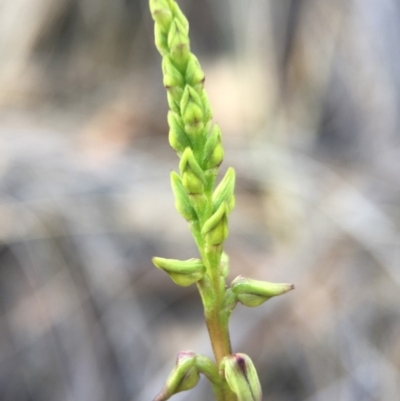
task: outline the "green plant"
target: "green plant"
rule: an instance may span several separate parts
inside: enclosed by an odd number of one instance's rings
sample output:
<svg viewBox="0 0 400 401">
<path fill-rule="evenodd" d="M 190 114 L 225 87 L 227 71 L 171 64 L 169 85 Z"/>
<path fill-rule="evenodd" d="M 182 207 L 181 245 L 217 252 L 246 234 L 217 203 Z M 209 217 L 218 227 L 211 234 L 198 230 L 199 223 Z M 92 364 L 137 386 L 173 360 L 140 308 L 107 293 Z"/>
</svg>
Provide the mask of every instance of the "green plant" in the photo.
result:
<svg viewBox="0 0 400 401">
<path fill-rule="evenodd" d="M 239 275 L 227 288 L 226 283 L 229 267 L 228 257 L 223 251 L 223 244 L 228 235 L 228 220 L 235 203 L 234 195 L 235 175 L 233 168 L 229 168 L 218 186 L 214 190 L 217 173 L 224 156 L 219 126 L 211 124 L 212 112 L 204 87 L 205 76 L 195 55 L 191 53 L 188 34 L 189 23 L 174 0 L 149 0 L 150 8 L 155 24 L 155 44 L 162 56 L 163 83 L 167 90 L 168 105 L 169 142 L 180 158 L 179 173 L 171 172 L 171 183 L 177 211 L 187 220 L 201 257 L 184 261 L 154 257 L 153 264 L 167 273 L 177 285 L 186 286 L 196 283 L 203 303 L 205 319 L 215 358 L 215 363 L 208 358 L 190 351 L 179 353 L 175 367 L 155 401 L 162 401 L 181 391 L 192 389 L 198 382 L 200 373 L 209 378 L 217 401 L 261 401 L 261 386 L 254 366 L 249 356 L 239 353 L 232 353 L 230 341 L 228 324 L 231 313 L 238 302 L 250 307 L 258 306 L 270 298 L 288 292 L 294 286 L 287 284 L 276 284 L 252 280 Z"/>
</svg>

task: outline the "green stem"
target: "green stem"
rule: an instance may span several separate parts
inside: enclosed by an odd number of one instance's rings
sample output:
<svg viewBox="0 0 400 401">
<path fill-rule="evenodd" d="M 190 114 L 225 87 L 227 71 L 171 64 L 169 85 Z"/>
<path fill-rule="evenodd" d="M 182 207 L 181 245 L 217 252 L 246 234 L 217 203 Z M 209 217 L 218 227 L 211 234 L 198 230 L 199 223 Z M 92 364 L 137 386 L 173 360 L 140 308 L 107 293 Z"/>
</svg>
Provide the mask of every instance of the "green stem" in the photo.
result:
<svg viewBox="0 0 400 401">
<path fill-rule="evenodd" d="M 207 258 L 207 252 L 202 248 L 201 252 L 203 260 L 207 261 L 209 271 L 215 273 L 210 276 L 205 276 L 198 284 L 198 288 L 203 302 L 205 319 L 217 367 L 220 366 L 222 359 L 232 353 L 230 339 L 228 323 L 229 316 L 223 309 L 223 303 L 225 292 L 224 285 L 221 285 L 220 278 L 218 272 L 218 266 L 210 266 L 209 263 L 211 258 Z M 228 387 L 224 378 L 221 378 L 220 386 L 213 385 L 215 396 L 217 401 L 235 401 L 236 397 Z"/>
<path fill-rule="evenodd" d="M 224 322 L 221 316 L 221 309 L 218 301 L 212 308 L 205 310 L 205 317 L 206 323 L 210 338 L 212 347 L 216 361 L 217 367 L 224 357 L 231 354 L 231 349 L 229 333 L 227 322 Z"/>
<path fill-rule="evenodd" d="M 205 307 L 205 319 L 211 343 L 217 366 L 219 366 L 223 358 L 231 354 L 231 346 L 227 319 L 224 319 L 221 309 L 221 303 L 220 299 L 222 294 L 218 294 L 218 290 L 214 287 L 215 301 L 211 307 Z M 227 386 L 223 377 L 219 390 L 219 394 L 215 394 L 217 401 L 233 401 L 237 399 Z"/>
</svg>

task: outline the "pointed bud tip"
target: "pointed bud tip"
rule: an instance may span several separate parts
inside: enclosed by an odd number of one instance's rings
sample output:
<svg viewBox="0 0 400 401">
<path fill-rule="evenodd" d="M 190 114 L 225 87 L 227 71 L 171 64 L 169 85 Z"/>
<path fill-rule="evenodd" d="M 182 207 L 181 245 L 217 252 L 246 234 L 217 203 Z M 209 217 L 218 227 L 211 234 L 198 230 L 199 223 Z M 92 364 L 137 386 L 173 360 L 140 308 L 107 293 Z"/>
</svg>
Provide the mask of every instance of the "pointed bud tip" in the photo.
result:
<svg viewBox="0 0 400 401">
<path fill-rule="evenodd" d="M 249 356 L 242 353 L 235 353 L 224 358 L 221 364 L 221 368 L 225 376 L 227 382 L 231 390 L 236 394 L 238 401 L 261 401 L 262 397 L 261 387 L 255 367 Z"/>
<path fill-rule="evenodd" d="M 177 356 L 177 361 L 179 361 L 186 358 L 192 358 L 198 355 L 194 352 L 190 350 L 185 350 L 187 351 L 180 351 Z"/>
<path fill-rule="evenodd" d="M 244 357 L 243 354 L 239 353 L 236 353 L 232 354 L 232 357 L 235 358 L 238 365 L 243 372 L 245 372 L 246 368 L 246 362 Z"/>
</svg>

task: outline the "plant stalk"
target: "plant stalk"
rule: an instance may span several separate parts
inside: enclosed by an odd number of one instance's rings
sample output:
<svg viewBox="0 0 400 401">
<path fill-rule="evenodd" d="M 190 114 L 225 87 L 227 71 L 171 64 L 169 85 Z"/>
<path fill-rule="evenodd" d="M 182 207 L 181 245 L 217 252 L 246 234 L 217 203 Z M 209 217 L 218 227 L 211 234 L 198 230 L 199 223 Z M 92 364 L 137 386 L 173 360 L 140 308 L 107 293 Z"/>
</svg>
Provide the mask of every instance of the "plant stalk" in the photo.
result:
<svg viewBox="0 0 400 401">
<path fill-rule="evenodd" d="M 232 352 L 229 331 L 229 316 L 223 309 L 223 303 L 225 292 L 225 281 L 221 284 L 221 278 L 219 275 L 219 266 L 213 266 L 213 258 L 208 256 L 201 241 L 199 248 L 204 260 L 208 262 L 209 271 L 212 272 L 210 280 L 205 279 L 201 280 L 198 284 L 199 291 L 203 302 L 205 319 L 208 332 L 217 367 L 220 365 L 224 357 L 229 356 Z M 215 396 L 217 401 L 236 401 L 236 396 L 229 388 L 224 378 L 222 378 L 220 387 L 218 392 L 214 391 Z"/>
</svg>

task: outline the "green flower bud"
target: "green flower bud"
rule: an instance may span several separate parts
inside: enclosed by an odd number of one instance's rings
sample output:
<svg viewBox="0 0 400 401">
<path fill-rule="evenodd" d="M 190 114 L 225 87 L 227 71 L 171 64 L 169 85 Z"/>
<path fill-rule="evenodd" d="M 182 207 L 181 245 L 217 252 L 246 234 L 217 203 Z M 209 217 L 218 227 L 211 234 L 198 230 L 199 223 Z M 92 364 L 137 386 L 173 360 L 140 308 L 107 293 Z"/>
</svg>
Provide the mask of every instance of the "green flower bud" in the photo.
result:
<svg viewBox="0 0 400 401">
<path fill-rule="evenodd" d="M 192 206 L 187 193 L 184 187 L 178 174 L 174 172 L 171 172 L 171 184 L 175 200 L 175 206 L 177 210 L 187 221 L 191 221 L 197 219 L 196 213 Z"/>
<path fill-rule="evenodd" d="M 191 259 L 183 261 L 172 259 L 167 259 L 156 257 L 152 259 L 154 265 L 158 268 L 165 271 L 177 285 L 185 287 L 195 283 L 200 280 L 203 276 L 205 272 L 206 268 L 205 267 L 200 259 Z"/>
<path fill-rule="evenodd" d="M 203 193 L 204 189 L 205 179 L 204 173 L 197 162 L 190 148 L 186 148 L 182 155 L 179 167 L 182 177 L 182 183 L 184 187 L 189 194 L 199 194 Z"/>
<path fill-rule="evenodd" d="M 181 378 L 176 390 L 175 393 L 192 389 L 196 386 L 200 378 L 199 372 L 195 366 L 197 354 L 191 351 L 183 351 L 178 354 L 177 361 L 177 366 L 183 375 Z M 187 367 L 192 366 L 189 368 Z"/>
<path fill-rule="evenodd" d="M 172 12 L 169 5 L 168 1 L 164 0 L 150 0 L 149 3 L 152 16 L 157 25 L 159 25 L 161 31 L 165 34 L 168 32 L 170 24 L 172 20 Z"/>
<path fill-rule="evenodd" d="M 262 392 L 261 387 L 256 370 L 249 356 L 242 353 L 237 353 L 226 357 L 222 360 L 220 369 L 224 374 L 226 380 L 230 388 L 235 394 L 237 397 L 238 401 L 261 401 L 262 397 Z"/>
<path fill-rule="evenodd" d="M 157 49 L 162 56 L 168 55 L 169 51 L 168 40 L 167 36 L 162 30 L 160 26 L 161 25 L 155 24 L 154 30 L 155 40 L 155 44 Z"/>
<path fill-rule="evenodd" d="M 275 296 L 281 295 L 295 288 L 293 284 L 273 283 L 249 279 L 242 276 L 239 276 L 231 282 L 231 287 L 239 302 L 248 307 L 255 307 L 260 305 L 271 298 Z"/>
<path fill-rule="evenodd" d="M 212 130 L 206 142 L 204 150 L 204 164 L 207 169 L 218 167 L 222 163 L 224 156 L 224 152 L 221 141 L 221 132 L 219 126 L 215 125 Z"/>
<path fill-rule="evenodd" d="M 188 134 L 193 135 L 198 135 L 202 133 L 204 126 L 204 117 L 202 103 L 199 95 L 194 89 L 187 85 L 184 90 L 181 100 L 180 107 L 183 120 L 185 124 L 185 129 Z"/>
<path fill-rule="evenodd" d="M 186 74 L 185 75 L 187 84 L 194 88 L 198 90 L 203 88 L 205 79 L 205 76 L 200 64 L 197 58 L 194 54 L 190 54 L 186 70 Z"/>
<path fill-rule="evenodd" d="M 213 114 L 209 100 L 206 92 L 204 90 L 200 92 L 200 97 L 203 108 L 204 117 L 204 121 L 207 122 L 211 120 L 213 116 Z"/>
<path fill-rule="evenodd" d="M 179 353 L 177 359 L 175 367 L 170 374 L 161 392 L 155 397 L 153 401 L 166 401 L 173 395 L 183 391 L 190 390 L 196 386 L 200 377 L 196 367 L 195 368 L 196 354 L 191 351 L 184 351 Z"/>
<path fill-rule="evenodd" d="M 188 28 L 178 19 L 174 19 L 171 23 L 168 34 L 168 46 L 172 57 L 182 68 L 186 65 L 190 52 L 190 44 L 188 34 Z"/>
<path fill-rule="evenodd" d="M 182 86 L 184 85 L 184 80 L 182 75 L 179 71 L 174 65 L 169 56 L 165 56 L 162 61 L 163 79 L 164 85 L 169 93 L 173 98 L 176 102 L 180 102 L 183 92 Z"/>
<path fill-rule="evenodd" d="M 179 104 L 183 94 L 183 90 L 181 87 L 177 86 L 171 86 L 165 85 L 167 91 L 168 101 L 169 106 L 171 110 L 176 111 L 174 112 L 179 113 Z"/>
<path fill-rule="evenodd" d="M 230 167 L 227 171 L 224 177 L 219 184 L 215 190 L 212 197 L 214 211 L 218 209 L 223 202 L 227 205 L 227 212 L 230 213 L 235 205 L 234 191 L 235 181 L 235 170 Z"/>
<path fill-rule="evenodd" d="M 192 194 L 189 194 L 189 198 L 197 216 L 203 216 L 207 211 L 209 206 L 207 197 L 204 193 Z"/>
<path fill-rule="evenodd" d="M 186 17 L 181 10 L 178 5 L 175 1 L 171 1 L 171 9 L 173 13 L 174 17 L 174 19 L 178 20 L 183 28 L 186 35 L 188 35 L 189 31 L 189 23 Z"/>
<path fill-rule="evenodd" d="M 190 142 L 186 134 L 183 129 L 182 125 L 183 123 L 179 115 L 174 112 L 170 111 L 168 113 L 168 121 L 170 129 L 169 132 L 169 144 L 180 156 L 186 148 L 191 146 Z"/>
<path fill-rule="evenodd" d="M 215 213 L 205 222 L 203 227 L 200 233 L 205 236 L 207 245 L 217 246 L 223 243 L 228 236 L 229 232 L 228 227 L 228 219 L 226 205 L 224 202 Z"/>
<path fill-rule="evenodd" d="M 227 288 L 225 292 L 222 309 L 227 315 L 229 317 L 233 311 L 236 306 L 238 302 L 236 294 L 234 294 L 231 288 Z"/>
</svg>

